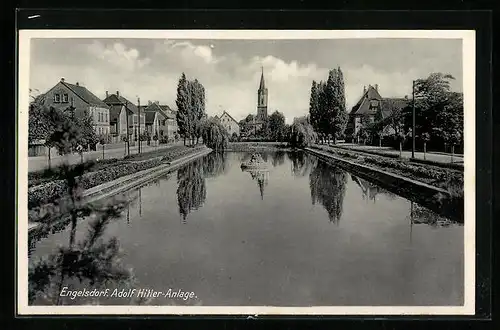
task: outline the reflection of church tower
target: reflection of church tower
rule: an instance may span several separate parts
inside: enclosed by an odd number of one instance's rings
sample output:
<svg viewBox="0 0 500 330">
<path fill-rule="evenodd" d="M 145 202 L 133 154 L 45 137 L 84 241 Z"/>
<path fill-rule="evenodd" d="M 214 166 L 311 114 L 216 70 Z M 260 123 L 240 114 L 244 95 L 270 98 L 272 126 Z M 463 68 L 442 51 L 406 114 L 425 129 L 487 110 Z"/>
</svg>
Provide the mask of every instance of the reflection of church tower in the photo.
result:
<svg viewBox="0 0 500 330">
<path fill-rule="evenodd" d="M 268 94 L 268 90 L 265 86 L 265 82 L 263 73 L 263 69 L 262 67 L 262 71 L 260 83 L 258 91 L 257 113 L 257 119 L 259 120 L 263 120 L 267 119 L 267 112 Z"/>
<path fill-rule="evenodd" d="M 265 171 L 256 171 L 254 172 L 250 172 L 252 179 L 256 180 L 260 191 L 261 198 L 263 201 L 264 191 L 265 187 L 268 185 L 269 177 L 269 172 Z"/>
</svg>

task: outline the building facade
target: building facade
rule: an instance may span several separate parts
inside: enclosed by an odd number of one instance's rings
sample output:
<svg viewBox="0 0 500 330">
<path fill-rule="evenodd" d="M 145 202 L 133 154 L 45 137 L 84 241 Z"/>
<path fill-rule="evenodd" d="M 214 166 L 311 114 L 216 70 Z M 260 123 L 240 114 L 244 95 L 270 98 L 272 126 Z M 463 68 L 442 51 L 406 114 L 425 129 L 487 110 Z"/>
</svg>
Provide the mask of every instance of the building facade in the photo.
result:
<svg viewBox="0 0 500 330">
<path fill-rule="evenodd" d="M 74 108 L 74 115 L 79 118 L 83 118 L 83 116 L 90 116 L 93 120 L 93 127 L 96 134 L 107 136 L 110 134 L 110 119 L 109 106 L 101 100 L 95 95 L 77 82 L 74 84 L 67 83 L 63 77 L 59 82 L 45 93 L 38 98 L 39 102 L 44 106 L 51 107 L 62 110 L 72 107 Z"/>
<path fill-rule="evenodd" d="M 349 114 L 349 120 L 347 130 L 352 139 L 356 138 L 364 124 L 371 123 L 384 119 L 391 115 L 395 111 L 399 111 L 406 107 L 409 101 L 407 97 L 401 98 L 383 98 L 379 93 L 378 86 L 377 84 L 373 86 L 369 85 L 364 87 L 362 96 L 351 110 Z M 395 134 L 394 129 L 389 125 L 384 128 L 384 134 L 386 135 Z"/>
<path fill-rule="evenodd" d="M 217 117 L 219 121 L 226 130 L 231 137 L 235 132 L 237 136 L 240 136 L 240 128 L 239 124 L 228 112 L 224 111 L 221 116 Z"/>
<path fill-rule="evenodd" d="M 128 130 L 130 145 L 134 145 L 138 139 L 139 135 L 144 133 L 146 129 L 145 115 L 143 111 L 139 114 L 139 109 L 137 105 L 120 95 L 119 91 L 114 94 L 110 94 L 106 90 L 106 98 L 102 101 L 110 107 L 110 129 L 113 142 L 118 143 L 116 142 L 124 141 L 127 135 L 127 120 L 128 122 Z M 140 125 L 139 122 L 139 115 L 140 117 Z"/>
<path fill-rule="evenodd" d="M 177 125 L 176 112 L 167 105 L 162 105 L 157 101 L 153 102 L 148 102 L 148 105 L 144 107 L 144 112 L 151 112 L 156 113 L 156 118 L 157 122 L 156 127 L 150 126 L 157 131 L 159 142 L 166 143 L 175 141 L 177 134 Z M 150 121 L 154 118 L 150 117 Z"/>
</svg>

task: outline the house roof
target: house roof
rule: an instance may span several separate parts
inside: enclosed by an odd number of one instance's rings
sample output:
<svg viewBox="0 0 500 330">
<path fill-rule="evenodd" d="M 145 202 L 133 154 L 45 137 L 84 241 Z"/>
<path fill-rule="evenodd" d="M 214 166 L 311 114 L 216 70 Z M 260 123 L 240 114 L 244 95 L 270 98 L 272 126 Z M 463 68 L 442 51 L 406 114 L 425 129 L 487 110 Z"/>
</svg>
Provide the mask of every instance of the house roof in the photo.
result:
<svg viewBox="0 0 500 330">
<path fill-rule="evenodd" d="M 362 96 L 356 104 L 352 109 L 350 113 L 352 115 L 356 115 L 367 114 L 373 112 L 370 108 L 369 103 L 370 100 L 382 100 L 382 98 L 378 92 L 373 86 L 369 85 L 367 89 L 363 94 Z"/>
<path fill-rule="evenodd" d="M 97 96 L 90 92 L 89 90 L 82 86 L 68 83 L 64 81 L 60 81 L 61 84 L 65 86 L 84 101 L 89 104 L 92 105 L 104 107 L 108 108 L 108 105 L 97 97 Z"/>
<path fill-rule="evenodd" d="M 111 123 L 117 122 L 119 116 L 123 105 L 119 104 L 114 104 L 109 106 L 110 122 Z"/>
<path fill-rule="evenodd" d="M 240 124 L 226 111 L 225 110 L 219 118 L 222 118 L 225 114 L 232 120 L 237 124 Z"/>
<path fill-rule="evenodd" d="M 165 118 L 170 119 L 175 119 L 175 112 L 171 110 L 171 108 L 167 105 L 161 105 L 155 102 L 152 103 L 146 106 L 141 106 L 141 110 L 145 111 L 149 111 L 158 112 Z"/>
<path fill-rule="evenodd" d="M 145 120 L 146 124 L 152 124 L 154 123 L 154 119 L 157 112 L 158 111 L 145 111 Z"/>
<path fill-rule="evenodd" d="M 114 94 L 111 94 L 103 100 L 103 102 L 109 105 L 115 105 L 119 104 L 126 105 L 128 110 L 134 114 L 138 114 L 138 109 L 136 105 L 132 102 L 131 102 L 123 96 Z"/>
<path fill-rule="evenodd" d="M 385 98 L 381 100 L 381 104 L 382 118 L 385 118 L 391 115 L 394 110 L 396 109 L 400 110 L 404 108 L 409 104 L 409 100 L 406 98 Z"/>
</svg>

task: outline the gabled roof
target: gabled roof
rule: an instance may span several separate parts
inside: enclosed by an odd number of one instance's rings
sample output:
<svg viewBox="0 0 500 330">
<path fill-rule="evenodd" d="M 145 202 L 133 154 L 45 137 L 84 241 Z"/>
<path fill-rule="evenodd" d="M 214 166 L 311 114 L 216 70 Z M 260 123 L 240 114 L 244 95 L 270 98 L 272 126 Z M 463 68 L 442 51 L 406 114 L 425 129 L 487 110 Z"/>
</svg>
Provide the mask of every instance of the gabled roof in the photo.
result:
<svg viewBox="0 0 500 330">
<path fill-rule="evenodd" d="M 409 100 L 406 98 L 385 98 L 381 100 L 381 104 L 382 118 L 385 118 L 391 115 L 394 110 L 396 109 L 400 110 L 404 108 L 409 105 Z"/>
<path fill-rule="evenodd" d="M 145 111 L 145 120 L 146 124 L 152 124 L 154 123 L 154 119 L 157 112 L 158 111 Z"/>
<path fill-rule="evenodd" d="M 108 108 L 108 105 L 87 89 L 85 87 L 78 85 L 71 84 L 64 81 L 60 81 L 60 83 L 69 89 L 75 94 L 79 97 L 85 102 L 90 105 L 98 106 Z"/>
<path fill-rule="evenodd" d="M 155 102 L 152 103 L 146 106 L 141 106 L 141 110 L 145 111 L 149 111 L 158 112 L 165 118 L 170 119 L 175 119 L 175 115 L 168 105 L 161 105 Z"/>
<path fill-rule="evenodd" d="M 224 115 L 225 114 L 232 120 L 237 124 L 239 125 L 239 123 L 226 111 L 225 110 L 219 118 L 222 118 Z"/>
<path fill-rule="evenodd" d="M 108 95 L 103 101 L 103 102 L 109 105 L 113 105 L 120 104 L 126 105 L 128 110 L 132 112 L 133 114 L 137 114 L 138 113 L 138 109 L 136 105 L 132 102 L 120 95 L 112 94 Z"/>
<path fill-rule="evenodd" d="M 117 121 L 121 111 L 124 106 L 120 104 L 109 105 L 110 123 L 118 122 Z"/>
<path fill-rule="evenodd" d="M 373 86 L 369 85 L 366 91 L 365 91 L 360 99 L 352 109 L 350 113 L 352 115 L 356 114 L 357 115 L 371 113 L 370 106 L 370 100 L 382 100 L 382 98 L 378 92 Z"/>
</svg>

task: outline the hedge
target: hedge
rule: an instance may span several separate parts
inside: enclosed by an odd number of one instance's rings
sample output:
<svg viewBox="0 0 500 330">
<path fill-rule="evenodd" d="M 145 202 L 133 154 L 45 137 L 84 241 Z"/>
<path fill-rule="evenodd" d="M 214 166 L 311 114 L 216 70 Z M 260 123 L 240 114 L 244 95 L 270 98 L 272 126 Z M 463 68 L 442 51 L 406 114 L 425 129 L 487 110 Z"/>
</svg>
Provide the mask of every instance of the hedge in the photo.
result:
<svg viewBox="0 0 500 330">
<path fill-rule="evenodd" d="M 37 171 L 28 173 L 28 187 L 39 185 L 46 182 L 50 182 L 56 180 L 64 178 L 60 166 L 54 168 Z M 85 162 L 86 167 L 91 167 L 93 171 L 101 169 L 109 166 L 118 165 L 118 159 L 114 158 L 112 159 L 108 159 L 97 161 L 92 160 Z M 76 165 L 70 165 L 70 168 L 80 165 L 78 164 Z"/>
</svg>

